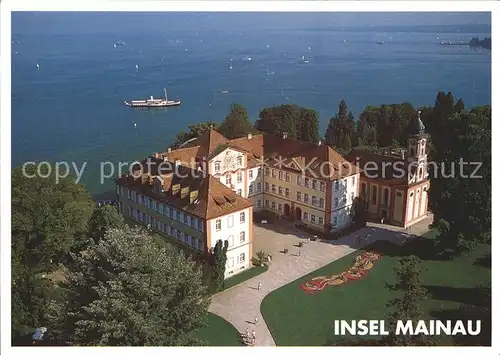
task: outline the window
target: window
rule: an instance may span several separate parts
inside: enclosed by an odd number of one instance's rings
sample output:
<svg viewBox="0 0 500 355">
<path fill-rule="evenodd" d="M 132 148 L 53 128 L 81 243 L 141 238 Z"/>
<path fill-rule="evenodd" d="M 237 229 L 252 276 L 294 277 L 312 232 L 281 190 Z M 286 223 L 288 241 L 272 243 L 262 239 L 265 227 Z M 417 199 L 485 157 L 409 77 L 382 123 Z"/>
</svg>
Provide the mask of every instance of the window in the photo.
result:
<svg viewBox="0 0 500 355">
<path fill-rule="evenodd" d="M 174 210 L 171 208 L 169 208 L 169 217 L 173 219 L 174 217 Z"/>
<path fill-rule="evenodd" d="M 337 181 L 339 180 L 335 181 L 334 187 L 334 191 L 339 191 L 339 181 Z"/>
<path fill-rule="evenodd" d="M 234 237 L 233 235 L 229 235 L 228 240 L 228 247 L 232 247 L 234 244 Z"/>
<path fill-rule="evenodd" d="M 237 192 L 238 195 L 242 196 L 242 189 L 238 189 Z"/>
<path fill-rule="evenodd" d="M 184 215 L 181 211 L 179 214 L 179 218 L 177 219 L 181 222 L 184 221 Z"/>
<path fill-rule="evenodd" d="M 239 256 L 239 263 L 244 263 L 245 261 L 245 253 L 241 253 Z"/>
<path fill-rule="evenodd" d="M 324 207 L 324 200 L 325 199 L 321 198 L 319 200 L 319 207 L 322 208 Z"/>
<path fill-rule="evenodd" d="M 309 195 L 308 194 L 304 194 L 304 203 L 309 203 Z"/>
<path fill-rule="evenodd" d="M 272 209 L 276 209 L 276 203 L 274 202 L 272 202 Z"/>
<path fill-rule="evenodd" d="M 388 206 L 389 202 L 389 191 L 390 190 L 386 189 L 384 191 L 384 202 L 385 206 Z"/>
<path fill-rule="evenodd" d="M 304 212 L 303 215 L 303 219 L 307 221 L 309 217 L 307 212 Z"/>
<path fill-rule="evenodd" d="M 202 233 L 204 230 L 204 225 L 202 221 L 198 221 L 198 227 L 200 228 L 198 228 Z"/>
<path fill-rule="evenodd" d="M 219 172 L 220 170 L 220 162 L 215 162 L 214 167 L 215 172 Z"/>
<path fill-rule="evenodd" d="M 178 231 L 179 239 L 181 242 L 185 242 L 185 233 L 180 231 Z"/>
<path fill-rule="evenodd" d="M 237 159 L 237 164 L 239 167 L 243 166 L 243 158 L 242 156 L 238 156 Z"/>
<path fill-rule="evenodd" d="M 297 179 L 297 184 L 300 185 L 302 185 L 302 177 L 301 176 L 297 176 L 296 181 Z"/>
<path fill-rule="evenodd" d="M 275 193 L 276 193 L 276 185 L 274 184 L 272 184 L 272 192 Z"/>
<path fill-rule="evenodd" d="M 261 190 L 261 185 L 260 181 L 257 185 L 257 191 L 260 192 Z"/>
<path fill-rule="evenodd" d="M 185 214 L 184 217 L 184 222 L 185 224 L 190 225 L 190 216 L 189 216 Z"/>
<path fill-rule="evenodd" d="M 266 167 L 265 170 L 265 176 L 269 176 L 269 168 Z"/>
<path fill-rule="evenodd" d="M 198 220 L 194 218 L 191 218 L 191 226 L 193 229 L 197 229 L 197 222 Z"/>
<path fill-rule="evenodd" d="M 249 170 L 249 177 L 250 179 L 253 178 L 253 170 Z"/>
<path fill-rule="evenodd" d="M 351 177 L 351 186 L 354 186 L 355 184 L 355 176 Z"/>
<path fill-rule="evenodd" d="M 290 182 L 290 173 L 286 173 L 285 178 L 286 181 L 289 182 Z"/>
<path fill-rule="evenodd" d="M 279 180 L 283 180 L 283 172 L 281 171 L 279 171 L 278 176 L 279 176 Z"/>
<path fill-rule="evenodd" d="M 171 236 L 172 234 L 172 227 L 169 225 L 167 225 L 166 230 L 167 234 Z"/>
<path fill-rule="evenodd" d="M 276 170 L 272 169 L 271 172 L 272 178 L 276 178 Z"/>
<path fill-rule="evenodd" d="M 298 201 L 301 201 L 302 200 L 301 196 L 301 192 L 297 192 L 296 195 Z"/>
<path fill-rule="evenodd" d="M 338 207 L 339 203 L 339 199 L 337 198 L 335 198 L 334 201 L 334 207 Z"/>
<path fill-rule="evenodd" d="M 257 208 L 261 208 L 261 200 L 259 200 L 261 199 L 257 200 Z"/>
<path fill-rule="evenodd" d="M 249 185 L 249 194 L 252 194 L 253 192 L 253 185 Z"/>
<path fill-rule="evenodd" d="M 311 215 L 311 221 L 312 223 L 316 223 L 316 216 L 315 215 Z"/>
<path fill-rule="evenodd" d="M 324 221 L 323 217 L 319 217 L 318 222 L 318 224 L 323 225 Z"/>
<path fill-rule="evenodd" d="M 423 170 L 421 166 L 419 169 L 418 176 L 419 181 L 421 179 L 423 174 Z"/>
<path fill-rule="evenodd" d="M 229 174 L 225 176 L 226 180 L 226 185 L 232 184 L 231 183 L 231 175 Z"/>
<path fill-rule="evenodd" d="M 377 196 L 377 190 L 375 186 L 372 186 L 372 204 L 376 204 Z"/>
<path fill-rule="evenodd" d="M 175 213 L 175 217 L 176 215 L 175 219 L 179 221 L 180 219 L 180 212 L 176 210 Z"/>
<path fill-rule="evenodd" d="M 315 206 L 319 205 L 318 204 L 318 200 L 316 196 L 312 196 L 312 204 Z"/>
<path fill-rule="evenodd" d="M 285 188 L 285 195 L 286 197 L 290 197 L 290 189 L 289 188 Z"/>
<path fill-rule="evenodd" d="M 413 192 L 411 192 L 410 195 L 410 197 L 413 197 Z"/>
<path fill-rule="evenodd" d="M 245 222 L 245 212 L 241 212 L 240 215 L 240 224 Z"/>
<path fill-rule="evenodd" d="M 240 183 L 242 182 L 242 172 L 238 172 L 237 175 L 237 182 Z"/>
<path fill-rule="evenodd" d="M 316 190 L 318 186 L 318 181 L 316 180 L 312 180 L 312 188 Z"/>
<path fill-rule="evenodd" d="M 265 200 L 265 206 L 268 207 L 269 207 L 269 200 Z"/>
<path fill-rule="evenodd" d="M 269 183 L 266 182 L 265 185 L 265 190 L 268 191 L 269 191 Z"/>
<path fill-rule="evenodd" d="M 245 236 L 245 232 L 243 231 L 241 232 L 240 233 L 240 243 L 244 243 L 246 238 Z"/>
<path fill-rule="evenodd" d="M 324 182 L 320 182 L 320 189 L 321 191 L 325 191 L 325 183 Z"/>
<path fill-rule="evenodd" d="M 305 180 L 305 187 L 308 187 L 309 189 L 310 185 L 310 179 L 306 177 Z"/>
<path fill-rule="evenodd" d="M 278 193 L 281 195 L 283 195 L 283 190 L 282 186 L 279 186 L 278 189 Z"/>
<path fill-rule="evenodd" d="M 332 225 L 335 226 L 337 225 L 337 217 L 335 217 L 334 216 Z"/>
<path fill-rule="evenodd" d="M 227 261 L 227 265 L 225 266 L 229 269 L 234 268 L 234 257 L 231 258 L 230 257 Z"/>
<path fill-rule="evenodd" d="M 186 235 L 185 239 L 186 237 L 185 243 L 189 245 L 191 245 L 192 239 L 193 238 L 189 235 Z"/>
<path fill-rule="evenodd" d="M 216 231 L 220 231 L 221 229 L 221 219 L 217 219 L 216 222 Z"/>
<path fill-rule="evenodd" d="M 131 199 L 131 191 L 129 190 L 127 190 L 128 199 Z"/>
<path fill-rule="evenodd" d="M 233 227 L 234 223 L 234 217 L 235 216 L 231 215 L 227 217 L 227 222 L 228 228 L 229 228 Z"/>
<path fill-rule="evenodd" d="M 281 212 L 283 211 L 283 207 L 282 204 L 279 204 L 278 207 L 278 211 Z"/>
<path fill-rule="evenodd" d="M 353 202 L 354 200 L 354 193 L 351 193 L 350 196 L 350 201 Z"/>
</svg>

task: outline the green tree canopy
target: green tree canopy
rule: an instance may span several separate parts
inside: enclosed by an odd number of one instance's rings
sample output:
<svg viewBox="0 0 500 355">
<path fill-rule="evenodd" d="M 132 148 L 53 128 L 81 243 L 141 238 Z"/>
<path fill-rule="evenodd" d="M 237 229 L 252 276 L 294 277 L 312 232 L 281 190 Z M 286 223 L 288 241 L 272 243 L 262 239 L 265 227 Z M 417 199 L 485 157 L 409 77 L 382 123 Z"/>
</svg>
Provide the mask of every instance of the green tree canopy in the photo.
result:
<svg viewBox="0 0 500 355">
<path fill-rule="evenodd" d="M 103 238 L 105 234 L 108 230 L 122 227 L 124 223 L 124 219 L 123 217 L 114 206 L 108 205 L 103 205 L 105 206 L 95 208 L 89 222 L 89 234 L 92 239 L 96 242 Z"/>
<path fill-rule="evenodd" d="M 12 170 L 12 308 L 12 329 L 13 341 L 17 344 L 17 338 L 33 331 L 38 327 L 46 325 L 48 321 L 46 311 L 48 299 L 56 292 L 46 277 L 68 254 L 71 249 L 81 246 L 87 238 L 88 224 L 94 205 L 93 201 L 82 185 L 76 184 L 74 177 L 61 178 L 57 184 L 54 169 L 50 175 L 47 168 L 42 167 L 39 172 L 31 165 L 23 171 L 22 167 Z"/>
<path fill-rule="evenodd" d="M 398 320 L 404 321 L 411 320 L 415 325 L 421 320 L 425 320 L 424 314 L 422 306 L 422 301 L 428 298 L 427 290 L 422 286 L 420 265 L 421 261 L 418 257 L 413 255 L 400 260 L 400 264 L 396 267 L 397 287 L 404 292 L 401 296 L 390 300 L 388 306 L 395 309 L 389 316 L 389 320 L 392 330 L 389 335 L 385 336 L 383 340 L 387 345 L 396 346 L 421 346 L 430 345 L 434 344 L 432 336 L 422 335 L 424 334 L 412 335 L 395 334 L 395 326 Z"/>
<path fill-rule="evenodd" d="M 232 104 L 230 107 L 230 111 L 224 120 L 217 129 L 222 135 L 229 139 L 233 139 L 243 137 L 250 133 L 259 133 L 252 125 L 249 120 L 248 113 L 246 109 L 242 106 L 238 104 Z"/>
<path fill-rule="evenodd" d="M 310 142 L 317 142 L 319 137 L 318 130 L 319 122 L 317 112 L 313 110 L 295 105 L 281 105 L 269 108 L 265 108 L 259 113 L 259 118 L 255 123 L 255 127 L 258 131 L 269 134 L 278 134 L 286 132 L 289 138 Z"/>
<path fill-rule="evenodd" d="M 74 256 L 74 260 L 67 274 L 67 289 L 69 298 L 65 327 L 66 339 L 74 345 L 123 346 L 183 346 L 199 344 L 196 334 L 206 318 L 209 302 L 205 288 L 202 284 L 202 272 L 200 266 L 190 259 L 186 258 L 182 252 L 171 247 L 163 247 L 153 241 L 152 237 L 144 230 L 126 226 L 122 229 L 111 229 L 98 244 L 93 243 L 83 252 Z"/>
</svg>

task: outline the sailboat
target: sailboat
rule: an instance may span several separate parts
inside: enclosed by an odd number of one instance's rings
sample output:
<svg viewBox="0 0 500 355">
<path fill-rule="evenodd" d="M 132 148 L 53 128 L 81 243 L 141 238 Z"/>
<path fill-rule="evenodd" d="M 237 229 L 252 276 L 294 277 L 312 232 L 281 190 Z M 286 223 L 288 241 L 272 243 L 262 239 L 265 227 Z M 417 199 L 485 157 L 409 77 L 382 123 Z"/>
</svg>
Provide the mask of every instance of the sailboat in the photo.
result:
<svg viewBox="0 0 500 355">
<path fill-rule="evenodd" d="M 40 67 L 38 63 L 37 61 L 36 66 L 36 67 L 39 71 Z"/>
<path fill-rule="evenodd" d="M 135 66 L 138 71 L 139 67 L 136 63 L 136 66 Z"/>
</svg>

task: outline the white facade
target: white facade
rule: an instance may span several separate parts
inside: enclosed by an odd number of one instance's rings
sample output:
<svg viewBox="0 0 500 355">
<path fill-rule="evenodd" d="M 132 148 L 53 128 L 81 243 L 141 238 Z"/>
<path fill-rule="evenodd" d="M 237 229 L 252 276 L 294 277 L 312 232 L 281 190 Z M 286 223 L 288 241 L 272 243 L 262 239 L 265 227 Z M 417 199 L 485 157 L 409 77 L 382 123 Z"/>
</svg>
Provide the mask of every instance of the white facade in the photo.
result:
<svg viewBox="0 0 500 355">
<path fill-rule="evenodd" d="M 255 211 L 262 210 L 264 202 L 263 201 L 264 182 L 263 175 L 263 168 L 259 167 L 254 167 L 256 168 L 251 168 L 246 170 L 248 186 L 247 190 L 248 194 L 246 197 L 253 202 L 253 207 Z"/>
<path fill-rule="evenodd" d="M 218 178 L 221 183 L 242 196 L 246 198 L 248 193 L 247 190 L 245 180 L 246 155 L 244 153 L 228 148 L 210 160 L 208 166 L 208 173 Z"/>
<path fill-rule="evenodd" d="M 210 247 L 215 247 L 217 240 L 228 241 L 229 245 L 227 253 L 227 260 L 225 277 L 229 277 L 249 268 L 251 260 L 250 249 L 250 209 L 243 210 L 216 218 L 208 221 L 211 243 Z"/>
<path fill-rule="evenodd" d="M 332 211 L 330 221 L 333 230 L 341 229 L 351 223 L 350 213 L 353 202 L 358 195 L 359 174 L 355 174 L 342 179 L 338 180 L 332 182 L 332 196 L 331 207 Z"/>
</svg>

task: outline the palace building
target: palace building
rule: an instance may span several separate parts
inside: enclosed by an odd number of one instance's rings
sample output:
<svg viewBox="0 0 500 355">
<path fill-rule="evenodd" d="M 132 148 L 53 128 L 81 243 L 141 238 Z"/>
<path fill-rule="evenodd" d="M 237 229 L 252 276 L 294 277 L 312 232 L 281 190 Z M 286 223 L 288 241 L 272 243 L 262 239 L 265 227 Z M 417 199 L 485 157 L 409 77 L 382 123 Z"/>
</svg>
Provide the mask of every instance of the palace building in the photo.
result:
<svg viewBox="0 0 500 355">
<path fill-rule="evenodd" d="M 210 129 L 197 138 L 187 141 L 177 149 L 155 154 L 140 163 L 136 171 L 121 176 L 116 180 L 119 208 L 124 215 L 189 248 L 194 252 L 208 256 L 218 239 L 228 243 L 226 278 L 249 268 L 253 256 L 252 239 L 253 211 L 269 210 L 290 220 L 300 221 L 310 228 L 326 233 L 343 229 L 351 223 L 350 211 L 356 198 L 363 195 L 370 215 L 400 226 L 408 226 L 427 215 L 427 193 L 429 186 L 426 167 L 426 136 L 419 116 L 410 122 L 409 155 L 398 158 L 354 150 L 344 157 L 332 148 L 319 142 L 308 143 L 288 138 L 286 133 L 279 135 L 253 135 L 231 140 L 224 137 L 214 129 Z M 399 162 L 406 171 L 400 176 L 396 175 L 397 168 L 378 170 L 374 176 L 362 167 L 368 162 Z"/>
</svg>

